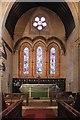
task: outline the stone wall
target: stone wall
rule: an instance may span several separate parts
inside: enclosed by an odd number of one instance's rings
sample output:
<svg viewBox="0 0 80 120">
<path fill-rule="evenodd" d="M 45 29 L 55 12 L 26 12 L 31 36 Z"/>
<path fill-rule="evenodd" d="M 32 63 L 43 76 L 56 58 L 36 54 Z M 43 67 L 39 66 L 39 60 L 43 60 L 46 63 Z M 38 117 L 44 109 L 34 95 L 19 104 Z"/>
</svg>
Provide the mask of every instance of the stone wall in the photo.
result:
<svg viewBox="0 0 80 120">
<path fill-rule="evenodd" d="M 48 53 L 46 53 L 45 54 L 47 47 L 48 44 L 47 44 L 49 40 L 46 40 L 53 36 L 57 38 L 58 39 L 60 39 L 65 45 L 65 31 L 64 26 L 62 22 L 58 16 L 53 12 L 53 13 L 47 9 L 44 8 L 44 7 L 40 7 L 38 8 L 29 10 L 29 11 L 23 14 L 17 23 L 15 28 L 14 37 L 14 46 L 16 42 L 20 39 L 24 37 L 28 37 L 31 39 L 35 39 L 34 41 L 32 40 L 31 43 L 33 47 L 35 43 L 36 44 L 36 36 L 41 36 L 45 38 L 45 40 L 42 39 L 43 43 L 45 42 L 45 47 L 46 45 L 45 49 L 46 48 L 43 53 L 43 57 L 44 56 L 46 57 L 42 59 L 48 59 L 48 56 L 49 56 Z M 60 75 L 55 76 L 58 77 L 66 77 L 66 67 L 65 63 L 66 58 L 65 57 L 64 52 L 61 47 L 59 43 L 54 41 L 56 40 L 54 38 L 51 40 L 55 43 L 59 45 L 60 53 L 60 66 L 57 67 L 61 67 L 60 68 L 56 70 L 60 71 Z M 35 16 L 40 16 L 38 15 L 43 16 L 46 18 L 47 27 L 45 27 L 42 31 L 38 31 L 37 29 L 32 26 L 32 24 L 34 20 Z M 15 54 L 14 53 L 13 67 L 16 62 L 16 66 L 14 67 L 13 68 L 13 72 L 14 76 L 18 77 L 18 53 L 17 50 Z M 45 61 L 44 65 L 43 69 L 44 73 L 43 73 L 42 77 L 50 77 L 49 72 L 49 59 L 48 62 L 47 66 L 46 64 L 46 60 L 42 60 Z M 35 67 L 36 69 L 35 64 L 36 66 L 35 61 L 36 61 L 34 57 L 33 65 L 34 63 L 33 68 L 34 74 L 33 76 L 36 77 L 38 76 L 35 73 Z M 24 42 L 27 42 L 28 41 L 27 38 L 26 39 Z M 33 52 L 33 53 L 36 58 L 35 54 L 35 52 L 34 50 Z M 47 76 L 46 73 L 46 65 L 47 67 Z M 31 64 L 30 69 L 31 71 L 32 66 Z M 38 42 L 40 40 L 38 39 L 37 39 Z M 29 58 L 32 59 L 32 57 Z M 49 43 L 50 44 L 53 42 Z M 48 55 L 47 57 L 46 54 Z M 28 76 L 31 77 L 32 77 L 32 76 Z M 35 50 L 35 48 L 33 49 Z M 54 75 L 53 77 L 55 77 Z"/>
</svg>

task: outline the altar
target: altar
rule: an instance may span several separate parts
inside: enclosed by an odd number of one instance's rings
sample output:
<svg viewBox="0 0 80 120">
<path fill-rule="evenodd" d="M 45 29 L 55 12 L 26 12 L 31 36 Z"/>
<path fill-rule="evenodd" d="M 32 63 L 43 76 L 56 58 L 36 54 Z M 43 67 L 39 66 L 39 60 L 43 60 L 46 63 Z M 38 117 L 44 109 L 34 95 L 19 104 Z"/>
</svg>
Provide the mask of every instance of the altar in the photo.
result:
<svg viewBox="0 0 80 120">
<path fill-rule="evenodd" d="M 39 98 L 44 97 L 50 98 L 49 97 L 49 92 L 52 91 L 56 92 L 59 91 L 59 87 L 55 84 L 22 84 L 20 88 L 19 88 L 22 93 L 29 93 L 29 98 L 34 97 L 32 98 L 41 97 Z"/>
</svg>

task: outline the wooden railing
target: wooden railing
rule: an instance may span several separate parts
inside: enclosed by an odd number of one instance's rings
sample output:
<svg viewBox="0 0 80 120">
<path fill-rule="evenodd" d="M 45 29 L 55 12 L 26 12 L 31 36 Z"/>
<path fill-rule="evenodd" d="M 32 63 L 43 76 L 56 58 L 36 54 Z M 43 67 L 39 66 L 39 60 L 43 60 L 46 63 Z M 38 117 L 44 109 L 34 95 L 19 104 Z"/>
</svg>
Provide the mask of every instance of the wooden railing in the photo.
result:
<svg viewBox="0 0 80 120">
<path fill-rule="evenodd" d="M 17 102 L 13 103 L 8 107 L 1 112 L 0 113 L 0 118 L 4 119 L 3 120 L 7 118 L 7 119 L 11 118 L 11 120 L 13 120 L 15 117 L 17 120 L 21 118 L 22 118 L 22 100 L 18 100 L 20 101 L 15 101 Z"/>
<path fill-rule="evenodd" d="M 80 119 L 80 112 L 79 112 L 71 106 L 62 100 L 57 100 L 58 104 L 58 118 L 65 118 L 65 120 L 70 120 L 71 118 L 73 119 L 77 118 L 75 119 Z"/>
</svg>

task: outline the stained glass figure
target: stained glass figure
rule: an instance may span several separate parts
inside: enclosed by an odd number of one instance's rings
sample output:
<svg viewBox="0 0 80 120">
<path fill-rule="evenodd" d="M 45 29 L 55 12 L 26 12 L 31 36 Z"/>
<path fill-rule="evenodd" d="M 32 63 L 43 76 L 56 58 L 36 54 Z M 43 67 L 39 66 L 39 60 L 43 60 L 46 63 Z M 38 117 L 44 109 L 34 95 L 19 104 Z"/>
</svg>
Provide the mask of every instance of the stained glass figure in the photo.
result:
<svg viewBox="0 0 80 120">
<path fill-rule="evenodd" d="M 39 31 L 43 29 L 43 28 L 47 26 L 47 23 L 45 21 L 45 17 L 40 17 L 42 18 L 36 17 L 35 18 L 35 23 L 34 21 L 33 26 L 37 28 Z"/>
<path fill-rule="evenodd" d="M 29 74 L 29 49 L 26 47 L 24 50 L 24 57 L 23 70 L 24 75 L 25 74 Z"/>
<path fill-rule="evenodd" d="M 42 47 L 40 45 L 37 49 L 36 56 L 36 73 L 38 74 L 42 74 Z"/>
<path fill-rule="evenodd" d="M 55 58 L 56 60 L 55 52 L 55 48 L 51 48 L 50 51 L 50 74 L 55 74 Z"/>
</svg>

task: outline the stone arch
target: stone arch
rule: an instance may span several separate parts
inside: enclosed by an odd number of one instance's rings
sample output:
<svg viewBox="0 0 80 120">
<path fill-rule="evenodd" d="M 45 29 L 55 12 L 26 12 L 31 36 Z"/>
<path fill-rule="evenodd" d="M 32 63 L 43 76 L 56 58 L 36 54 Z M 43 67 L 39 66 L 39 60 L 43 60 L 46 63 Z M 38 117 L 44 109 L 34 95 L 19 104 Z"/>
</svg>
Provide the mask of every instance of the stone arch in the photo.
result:
<svg viewBox="0 0 80 120">
<path fill-rule="evenodd" d="M 21 77 L 27 77 L 31 76 L 31 66 L 30 68 L 31 64 L 31 59 L 32 53 L 32 49 L 31 45 L 27 42 L 23 42 L 20 46 L 19 48 L 18 55 L 18 76 Z M 29 68 L 28 66 L 29 70 L 28 72 L 30 72 L 26 75 L 27 74 L 23 74 L 23 69 L 24 63 L 23 65 L 24 61 L 24 49 L 27 47 L 29 50 L 29 63 L 28 61 Z"/>
<path fill-rule="evenodd" d="M 50 41 L 51 44 L 51 41 L 55 43 L 59 46 L 60 46 L 63 51 L 64 55 L 66 54 L 66 49 L 64 43 L 58 38 L 53 36 L 49 38 L 48 37 L 48 41 Z M 48 43 L 49 43 L 50 42 L 48 42 Z"/>
<path fill-rule="evenodd" d="M 32 41 L 32 38 L 25 36 L 21 38 L 19 39 L 18 39 L 13 48 L 14 54 L 15 52 L 15 51 L 20 44 L 26 42 L 27 42 L 27 39 L 31 45 Z"/>
</svg>

